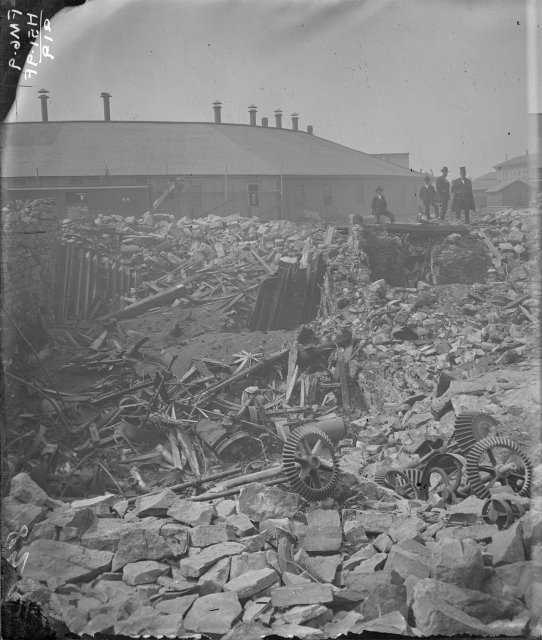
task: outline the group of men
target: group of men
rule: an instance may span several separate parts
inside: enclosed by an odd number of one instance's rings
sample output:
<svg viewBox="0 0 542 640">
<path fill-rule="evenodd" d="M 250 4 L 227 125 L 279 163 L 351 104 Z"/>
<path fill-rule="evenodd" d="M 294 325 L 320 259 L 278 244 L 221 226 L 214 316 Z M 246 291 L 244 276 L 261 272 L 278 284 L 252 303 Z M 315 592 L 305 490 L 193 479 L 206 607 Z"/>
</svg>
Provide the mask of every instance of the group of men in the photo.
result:
<svg viewBox="0 0 542 640">
<path fill-rule="evenodd" d="M 470 210 L 475 210 L 471 180 L 466 177 L 466 167 L 460 167 L 460 177 L 453 181 L 451 185 L 447 177 L 449 170 L 445 165 L 441 170 L 442 175 L 436 179 L 436 190 L 431 183 L 429 175 L 425 177 L 424 184 L 420 190 L 419 196 L 425 207 L 425 212 L 418 208 L 420 214 L 430 219 L 430 210 L 432 206 L 435 212 L 435 217 L 445 221 L 450 197 L 450 191 L 454 194 L 452 209 L 456 215 L 456 219 L 460 220 L 463 212 L 466 225 L 470 223 Z M 387 210 L 387 204 L 382 187 L 378 187 L 371 204 L 373 216 L 378 224 L 382 216 L 388 217 L 391 223 L 395 223 L 395 215 Z"/>
</svg>

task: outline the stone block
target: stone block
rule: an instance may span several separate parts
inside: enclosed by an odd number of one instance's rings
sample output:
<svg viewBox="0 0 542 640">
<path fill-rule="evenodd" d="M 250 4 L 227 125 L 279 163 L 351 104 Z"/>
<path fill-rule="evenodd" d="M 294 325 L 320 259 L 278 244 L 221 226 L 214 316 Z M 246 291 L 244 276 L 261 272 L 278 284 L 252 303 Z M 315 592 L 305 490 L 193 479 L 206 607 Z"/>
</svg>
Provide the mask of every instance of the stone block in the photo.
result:
<svg viewBox="0 0 542 640">
<path fill-rule="evenodd" d="M 516 522 L 510 528 L 498 532 L 493 535 L 491 544 L 488 545 L 487 550 L 489 554 L 493 557 L 493 565 L 496 567 L 505 564 L 509 564 L 521 562 L 525 561 L 525 552 L 523 536 L 523 524 L 520 522 Z"/>
<path fill-rule="evenodd" d="M 172 599 L 164 600 L 154 606 L 157 610 L 167 614 L 176 614 L 181 616 L 185 615 L 192 605 L 198 598 L 198 594 L 193 594 L 191 595 L 177 597 Z"/>
<path fill-rule="evenodd" d="M 470 588 L 476 590 L 480 590 L 484 577 L 484 564 L 482 554 L 477 544 L 469 538 L 462 540 L 444 538 L 436 543 L 432 553 L 431 566 L 431 578 L 454 584 L 460 587 Z"/>
<path fill-rule="evenodd" d="M 431 579 L 425 579 L 419 581 L 414 587 L 411 599 L 422 598 L 433 595 L 471 616 L 486 624 L 501 618 L 512 618 L 518 615 L 523 611 L 524 607 L 519 600 L 515 600 L 499 598 L 477 591 L 458 587 L 453 584 Z"/>
<path fill-rule="evenodd" d="M 378 511 L 363 512 L 359 511 L 356 519 L 364 528 L 367 533 L 372 534 L 379 534 L 386 533 L 393 524 L 393 515 L 389 513 L 378 512 Z"/>
<path fill-rule="evenodd" d="M 374 548 L 380 552 L 385 553 L 389 553 L 393 545 L 394 544 L 392 540 L 387 534 L 384 533 L 379 535 L 373 540 L 373 544 Z"/>
<path fill-rule="evenodd" d="M 287 638 L 299 638 L 299 640 L 323 640 L 325 637 L 323 632 L 308 626 L 292 624 L 286 624 L 279 626 L 273 626 L 272 635 Z"/>
<path fill-rule="evenodd" d="M 230 581 L 245 573 L 252 571 L 270 568 L 267 555 L 270 552 L 260 551 L 262 552 L 251 553 L 243 552 L 238 555 L 232 557 L 230 577 Z"/>
<path fill-rule="evenodd" d="M 328 527 L 301 525 L 298 529 L 298 539 L 299 547 L 308 552 L 316 552 L 314 553 L 336 551 L 341 547 L 342 541 L 342 528 L 335 526 Z"/>
<path fill-rule="evenodd" d="M 328 609 L 324 605 L 316 604 L 312 604 L 308 605 L 302 605 L 293 607 L 280 615 L 280 619 L 287 624 L 293 624 L 300 625 L 325 613 Z"/>
<path fill-rule="evenodd" d="M 283 587 L 278 587 L 272 591 L 272 607 L 288 607 L 297 605 L 320 604 L 324 604 L 333 601 L 333 589 L 331 585 L 318 584 L 315 583 L 311 584 L 302 584 Z"/>
<path fill-rule="evenodd" d="M 332 583 L 335 578 L 337 569 L 341 562 L 341 555 L 330 555 L 328 556 L 319 556 L 307 557 L 304 562 L 305 566 L 312 576 L 323 582 Z"/>
<path fill-rule="evenodd" d="M 241 537 L 251 535 L 256 533 L 256 529 L 246 514 L 239 514 L 237 515 L 231 515 L 226 518 L 226 524 L 233 526 L 234 529 L 237 535 Z"/>
<path fill-rule="evenodd" d="M 63 582 L 74 583 L 88 581 L 104 572 L 109 571 L 113 557 L 112 553 L 105 551 L 97 551 L 66 543 L 50 540 L 37 540 L 21 550 L 20 554 L 29 553 L 24 572 L 25 577 L 43 581 L 53 577 L 59 577 Z"/>
<path fill-rule="evenodd" d="M 217 524 L 213 525 L 199 525 L 190 530 L 189 535 L 192 546 L 201 548 L 206 547 L 223 542 L 231 541 L 235 541 L 236 537 L 234 528 L 232 525 L 224 524 Z"/>
<path fill-rule="evenodd" d="M 214 565 L 204 574 L 198 579 L 198 591 L 201 596 L 213 593 L 218 593 L 222 591 L 224 586 L 228 580 L 230 575 L 231 557 L 227 557 L 219 561 Z"/>
<path fill-rule="evenodd" d="M 146 496 L 142 496 L 138 497 L 135 503 L 135 515 L 141 518 L 151 516 L 161 517 L 166 516 L 169 508 L 174 502 L 178 500 L 178 496 L 174 492 L 169 489 L 165 489 L 158 494 Z"/>
<path fill-rule="evenodd" d="M 393 546 L 389 552 L 385 567 L 388 570 L 393 570 L 397 572 L 405 579 L 410 575 L 414 575 L 421 578 L 428 578 L 431 574 L 431 553 L 425 546 L 413 541 L 403 541 L 403 542 Z"/>
<path fill-rule="evenodd" d="M 151 635 L 155 637 L 164 637 L 162 636 L 177 637 L 183 633 L 183 624 L 182 615 L 176 614 L 166 615 L 157 611 L 151 607 L 144 607 L 127 618 L 117 622 L 114 626 L 114 631 L 116 635 L 127 637 L 134 637 Z"/>
<path fill-rule="evenodd" d="M 346 571 L 350 571 L 356 568 L 362 562 L 371 558 L 377 554 L 377 552 L 372 544 L 367 544 L 359 550 L 353 554 L 347 559 L 342 562 L 342 570 Z"/>
<path fill-rule="evenodd" d="M 444 601 L 432 593 L 419 598 L 413 597 L 412 610 L 416 625 L 416 630 L 425 636 L 449 636 L 458 635 L 487 636 L 492 635 L 490 630 L 483 623 Z"/>
<path fill-rule="evenodd" d="M 340 518 L 338 512 L 334 510 L 329 510 L 317 509 L 306 514 L 307 521 L 307 525 L 311 527 L 340 527 L 341 525 Z"/>
<path fill-rule="evenodd" d="M 348 543 L 354 544 L 367 543 L 368 540 L 365 529 L 362 524 L 355 520 L 349 520 L 344 523 L 343 528 L 344 535 L 345 539 Z"/>
<path fill-rule="evenodd" d="M 390 635 L 400 635 L 411 636 L 412 633 L 404 615 L 399 610 L 395 610 L 376 618 L 366 621 L 359 622 L 351 628 L 351 632 L 355 634 L 361 634 L 365 631 L 371 634 L 378 633 L 383 635 L 377 637 L 390 637 Z"/>
<path fill-rule="evenodd" d="M 371 620 L 395 611 L 399 612 L 406 618 L 408 614 L 406 600 L 406 589 L 405 585 L 387 584 L 374 585 L 375 586 L 363 602 L 360 609 L 365 621 Z"/>
<path fill-rule="evenodd" d="M 259 551 L 264 547 L 265 543 L 269 541 L 271 537 L 268 531 L 263 531 L 262 533 L 251 536 L 248 536 L 240 539 L 240 541 L 245 547 L 246 552 L 250 553 L 254 553 Z"/>
<path fill-rule="evenodd" d="M 236 555 L 244 551 L 244 546 L 235 542 L 224 542 L 206 548 L 195 556 L 181 559 L 180 564 L 181 573 L 184 577 L 193 578 L 198 578 L 206 572 L 210 567 L 223 558 Z"/>
<path fill-rule="evenodd" d="M 27 503 L 23 503 L 15 498 L 8 496 L 2 500 L 2 523 L 12 531 L 20 531 L 24 525 L 31 531 L 34 525 L 46 518 L 47 511 L 46 507 Z"/>
<path fill-rule="evenodd" d="M 19 500 L 20 502 L 33 504 L 39 506 L 44 505 L 49 499 L 47 493 L 38 486 L 30 477 L 27 473 L 19 473 L 12 478 L 10 486 L 10 496 Z"/>
<path fill-rule="evenodd" d="M 391 538 L 393 542 L 398 543 L 410 539 L 419 539 L 419 535 L 427 528 L 427 524 L 422 520 L 416 516 L 408 518 L 396 518 L 386 534 Z"/>
<path fill-rule="evenodd" d="M 274 518 L 290 518 L 298 511 L 299 505 L 299 498 L 297 494 L 288 493 L 273 486 L 269 487 L 256 482 L 242 487 L 240 493 L 238 500 L 238 512 L 246 514 L 253 522 L 261 522 L 267 519 Z"/>
<path fill-rule="evenodd" d="M 129 563 L 123 567 L 123 579 L 126 584 L 130 586 L 134 586 L 142 584 L 150 584 L 156 582 L 158 577 L 166 575 L 170 570 L 170 566 L 164 563 L 160 563 L 153 561 L 141 561 L 139 562 Z"/>
<path fill-rule="evenodd" d="M 277 574 L 271 567 L 247 572 L 228 582 L 224 586 L 224 592 L 235 592 L 240 600 L 245 600 L 257 594 L 280 581 Z"/>
<path fill-rule="evenodd" d="M 218 517 L 226 517 L 230 516 L 235 515 L 236 511 L 236 500 L 224 499 L 215 503 L 215 509 Z"/>
<path fill-rule="evenodd" d="M 353 569 L 353 573 L 371 573 L 377 571 L 382 568 L 387 559 L 387 554 L 383 553 L 377 553 L 369 559 L 361 562 L 357 567 Z"/>
<path fill-rule="evenodd" d="M 216 511 L 213 505 L 202 502 L 193 502 L 189 500 L 180 499 L 176 496 L 176 501 L 171 504 L 167 511 L 167 515 L 173 518 L 177 521 L 191 527 L 196 527 L 200 525 L 210 525 L 213 519 L 216 515 Z"/>
<path fill-rule="evenodd" d="M 435 536 L 437 541 L 444 538 L 450 538 L 461 539 L 470 538 L 478 542 L 479 542 L 491 539 L 499 530 L 497 525 L 483 524 L 475 525 L 460 527 L 445 527 L 437 531 Z"/>
<path fill-rule="evenodd" d="M 112 571 L 117 571 L 122 568 L 127 564 L 137 562 L 141 560 L 153 560 L 158 561 L 173 556 L 172 550 L 164 538 L 154 532 L 143 529 L 133 529 L 126 532 L 121 536 L 116 553 L 112 562 Z"/>
<path fill-rule="evenodd" d="M 186 631 L 203 634 L 222 635 L 228 633 L 232 626 L 242 613 L 242 608 L 235 592 L 222 593 L 212 594 L 198 598 L 194 603 L 184 619 L 184 626 Z"/>
</svg>

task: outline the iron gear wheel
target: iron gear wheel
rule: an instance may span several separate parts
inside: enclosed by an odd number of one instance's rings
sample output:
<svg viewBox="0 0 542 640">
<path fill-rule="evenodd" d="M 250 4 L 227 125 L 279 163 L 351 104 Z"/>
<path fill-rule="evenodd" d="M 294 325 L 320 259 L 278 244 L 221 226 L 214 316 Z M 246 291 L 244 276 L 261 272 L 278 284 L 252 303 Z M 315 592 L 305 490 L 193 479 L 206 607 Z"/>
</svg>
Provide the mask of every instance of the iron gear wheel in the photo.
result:
<svg viewBox="0 0 542 640">
<path fill-rule="evenodd" d="M 399 495 L 405 498 L 412 499 L 419 499 L 419 485 L 421 477 L 421 472 L 416 469 L 390 469 L 386 471 L 381 471 L 375 474 L 375 482 L 381 486 L 394 490 Z"/>
<path fill-rule="evenodd" d="M 289 482 L 291 489 L 307 500 L 316 501 L 324 499 L 330 496 L 336 485 L 339 473 L 333 444 L 326 434 L 315 427 L 301 427 L 295 429 L 284 445 L 282 455 L 282 465 L 283 471 Z M 322 458 L 323 449 L 327 449 L 327 458 Z M 326 478 L 320 474 L 325 473 Z"/>
<path fill-rule="evenodd" d="M 498 494 L 490 497 L 483 506 L 481 515 L 485 523 L 490 524 L 496 524 L 500 530 L 505 529 L 512 525 L 514 521 L 520 518 L 525 514 L 525 510 L 523 506 L 512 499 L 512 497 L 506 494 Z"/>
<path fill-rule="evenodd" d="M 510 486 L 515 493 L 521 496 L 529 497 L 532 474 L 532 465 L 528 457 L 517 444 L 508 439 L 500 437 L 489 437 L 481 440 L 474 445 L 467 456 L 467 465 L 466 469 L 468 481 L 474 494 L 481 499 L 488 499 L 491 495 L 490 488 L 498 481 Z M 494 448 L 508 449 L 510 452 L 504 460 L 498 459 L 493 451 Z M 516 458 L 513 462 L 508 461 L 512 455 Z"/>
<path fill-rule="evenodd" d="M 476 411 L 465 411 L 457 416 L 454 425 L 454 437 L 463 455 L 466 456 L 476 443 L 489 435 L 491 429 L 497 425 L 497 421 L 490 415 L 484 412 Z"/>
</svg>

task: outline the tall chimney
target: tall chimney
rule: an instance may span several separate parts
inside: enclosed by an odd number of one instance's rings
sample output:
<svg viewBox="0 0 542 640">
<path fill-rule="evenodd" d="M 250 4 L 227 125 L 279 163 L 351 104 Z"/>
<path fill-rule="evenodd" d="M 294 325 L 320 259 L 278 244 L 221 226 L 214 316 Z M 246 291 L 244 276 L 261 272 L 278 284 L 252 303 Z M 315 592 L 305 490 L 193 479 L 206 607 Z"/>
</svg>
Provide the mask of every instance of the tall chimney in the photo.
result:
<svg viewBox="0 0 542 640">
<path fill-rule="evenodd" d="M 248 108 L 250 116 L 250 126 L 256 126 L 256 119 L 257 107 L 253 104 L 248 107 Z"/>
<path fill-rule="evenodd" d="M 103 92 L 100 94 L 103 99 L 104 113 L 104 121 L 109 122 L 111 121 L 110 110 L 110 105 L 109 98 L 112 97 L 109 93 L 105 92 Z"/>
<path fill-rule="evenodd" d="M 215 123 L 221 123 L 221 102 L 217 100 L 213 104 L 214 113 Z"/>
<path fill-rule="evenodd" d="M 276 128 L 281 129 L 282 127 L 282 112 L 280 109 L 276 109 L 274 112 L 276 123 Z"/>
<path fill-rule="evenodd" d="M 295 112 L 291 114 L 292 124 L 292 130 L 298 131 L 298 126 L 299 114 Z"/>
<path fill-rule="evenodd" d="M 48 122 L 48 114 L 47 101 L 49 98 L 48 94 L 48 90 L 42 89 L 38 92 L 41 102 L 41 106 L 42 122 Z"/>
<path fill-rule="evenodd" d="M 308 125 L 307 128 L 307 133 L 311 135 L 313 134 L 313 127 L 312 125 Z"/>
<path fill-rule="evenodd" d="M 268 127 L 268 118 L 266 117 L 262 117 L 262 127 Z"/>
</svg>

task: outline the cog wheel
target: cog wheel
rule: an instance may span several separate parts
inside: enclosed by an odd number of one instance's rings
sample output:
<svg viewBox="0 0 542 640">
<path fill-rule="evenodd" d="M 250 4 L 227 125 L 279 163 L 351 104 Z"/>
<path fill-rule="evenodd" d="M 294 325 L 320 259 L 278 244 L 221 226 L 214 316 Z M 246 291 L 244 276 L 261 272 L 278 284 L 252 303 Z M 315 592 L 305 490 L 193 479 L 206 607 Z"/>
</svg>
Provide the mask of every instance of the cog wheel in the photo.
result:
<svg viewBox="0 0 542 640">
<path fill-rule="evenodd" d="M 302 497 L 310 501 L 318 501 L 330 496 L 338 480 L 339 471 L 337 465 L 334 448 L 330 439 L 324 432 L 314 427 L 297 427 L 284 444 L 282 455 L 282 467 L 292 489 Z"/>
<path fill-rule="evenodd" d="M 508 439 L 499 437 L 489 437 L 481 440 L 474 445 L 468 454 L 466 471 L 468 480 L 474 494 L 481 499 L 488 499 L 491 495 L 490 489 L 498 483 L 502 486 L 508 486 L 512 488 L 513 492 L 521 496 L 529 497 L 532 474 L 532 465 L 528 457 L 517 444 Z"/>
<path fill-rule="evenodd" d="M 476 443 L 484 438 L 488 437 L 492 429 L 497 426 L 497 421 L 491 416 L 485 412 L 473 411 L 467 411 L 458 415 L 454 424 L 454 436 L 462 454 L 466 456 Z"/>
<path fill-rule="evenodd" d="M 419 484 L 421 477 L 421 472 L 416 469 L 403 470 L 395 469 L 379 472 L 375 474 L 375 482 L 380 485 L 393 490 L 399 495 L 405 498 L 412 499 L 417 499 L 419 496 Z"/>
<path fill-rule="evenodd" d="M 525 510 L 522 505 L 516 502 L 510 497 L 505 494 L 501 495 L 494 495 L 486 501 L 482 509 L 482 517 L 485 523 L 490 524 L 496 524 L 500 530 L 508 528 L 516 520 L 520 518 L 525 514 Z"/>
</svg>

